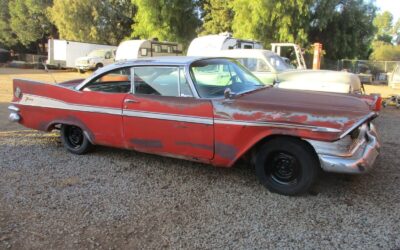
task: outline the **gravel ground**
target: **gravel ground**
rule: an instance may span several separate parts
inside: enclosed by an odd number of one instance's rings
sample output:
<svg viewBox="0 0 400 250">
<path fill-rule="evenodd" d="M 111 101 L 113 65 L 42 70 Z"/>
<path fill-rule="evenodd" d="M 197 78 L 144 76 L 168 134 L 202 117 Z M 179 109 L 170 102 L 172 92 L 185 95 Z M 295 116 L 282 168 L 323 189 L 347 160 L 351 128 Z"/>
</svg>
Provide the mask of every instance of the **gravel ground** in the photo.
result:
<svg viewBox="0 0 400 250">
<path fill-rule="evenodd" d="M 354 176 L 324 174 L 309 194 L 299 197 L 286 197 L 268 192 L 259 183 L 252 168 L 239 164 L 231 169 L 218 169 L 207 165 L 111 148 L 99 147 L 92 153 L 82 156 L 73 155 L 64 151 L 57 133 L 41 133 L 7 122 L 6 102 L 0 105 L 0 249 L 147 249 L 151 248 L 198 249 L 232 248 L 247 249 L 283 248 L 354 249 L 400 249 L 400 173 L 398 157 L 400 153 L 400 111 L 388 106 L 376 121 L 383 141 L 383 148 L 374 170 L 364 176 Z"/>
</svg>

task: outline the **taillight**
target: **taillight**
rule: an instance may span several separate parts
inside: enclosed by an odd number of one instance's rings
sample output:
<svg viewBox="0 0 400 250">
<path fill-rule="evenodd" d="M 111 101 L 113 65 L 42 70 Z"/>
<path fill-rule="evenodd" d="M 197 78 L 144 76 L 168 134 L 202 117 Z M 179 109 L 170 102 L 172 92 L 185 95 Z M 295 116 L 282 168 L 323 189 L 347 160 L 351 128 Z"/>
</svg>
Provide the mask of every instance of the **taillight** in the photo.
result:
<svg viewBox="0 0 400 250">
<path fill-rule="evenodd" d="M 377 98 L 373 108 L 373 111 L 380 111 L 382 107 L 382 98 L 381 96 L 377 96 Z"/>
</svg>

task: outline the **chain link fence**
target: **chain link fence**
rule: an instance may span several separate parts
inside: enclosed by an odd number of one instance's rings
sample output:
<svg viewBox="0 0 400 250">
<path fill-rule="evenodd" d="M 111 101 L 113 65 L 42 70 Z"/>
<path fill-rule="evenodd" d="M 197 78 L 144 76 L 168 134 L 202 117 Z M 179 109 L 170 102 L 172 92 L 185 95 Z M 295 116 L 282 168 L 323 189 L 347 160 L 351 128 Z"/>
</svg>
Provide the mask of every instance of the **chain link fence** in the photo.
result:
<svg viewBox="0 0 400 250">
<path fill-rule="evenodd" d="M 400 61 L 380 61 L 358 60 L 354 60 L 342 59 L 337 62 L 337 70 L 346 71 L 354 73 L 360 75 L 361 78 L 370 79 L 371 82 L 378 83 L 387 84 L 389 79 L 390 75 L 396 67 L 400 62 Z"/>
</svg>

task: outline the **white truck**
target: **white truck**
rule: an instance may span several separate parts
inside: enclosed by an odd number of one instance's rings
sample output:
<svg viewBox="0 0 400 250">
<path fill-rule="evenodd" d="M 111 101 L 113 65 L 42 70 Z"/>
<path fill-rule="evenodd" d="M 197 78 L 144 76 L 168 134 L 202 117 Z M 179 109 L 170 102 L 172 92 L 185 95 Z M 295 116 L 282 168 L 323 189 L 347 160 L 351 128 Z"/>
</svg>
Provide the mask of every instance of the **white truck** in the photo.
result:
<svg viewBox="0 0 400 250">
<path fill-rule="evenodd" d="M 48 58 L 46 62 L 49 65 L 55 66 L 59 68 L 75 68 L 75 63 L 78 58 L 88 55 L 92 51 L 98 49 L 116 49 L 116 46 L 105 45 L 99 44 L 78 42 L 66 40 L 53 39 L 49 39 L 48 44 Z"/>
<path fill-rule="evenodd" d="M 182 55 L 182 45 L 178 43 L 162 41 L 154 40 L 128 40 L 120 43 L 117 49 L 115 61 L 133 60 L 144 57 L 167 56 L 177 56 Z"/>
<path fill-rule="evenodd" d="M 92 51 L 86 56 L 77 58 L 75 62 L 75 68 L 79 71 L 77 72 L 83 73 L 88 70 L 97 70 L 97 69 L 115 62 L 115 57 L 116 49 L 97 49 Z"/>
<path fill-rule="evenodd" d="M 246 49 L 262 49 L 263 47 L 260 42 L 249 40 L 233 38 L 230 33 L 221 33 L 217 35 L 208 35 L 199 37 L 192 40 L 188 49 L 187 56 L 213 56 L 217 52 L 223 50 Z"/>
</svg>

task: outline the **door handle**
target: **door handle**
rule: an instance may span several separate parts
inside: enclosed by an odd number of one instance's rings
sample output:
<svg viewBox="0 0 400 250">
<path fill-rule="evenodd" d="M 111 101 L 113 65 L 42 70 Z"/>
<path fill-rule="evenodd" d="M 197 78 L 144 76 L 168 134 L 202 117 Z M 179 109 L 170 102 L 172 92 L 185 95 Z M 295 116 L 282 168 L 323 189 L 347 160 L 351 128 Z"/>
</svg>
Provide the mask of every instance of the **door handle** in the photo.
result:
<svg viewBox="0 0 400 250">
<path fill-rule="evenodd" d="M 126 99 L 125 98 L 124 103 L 139 103 L 139 101 L 132 99 Z"/>
</svg>

